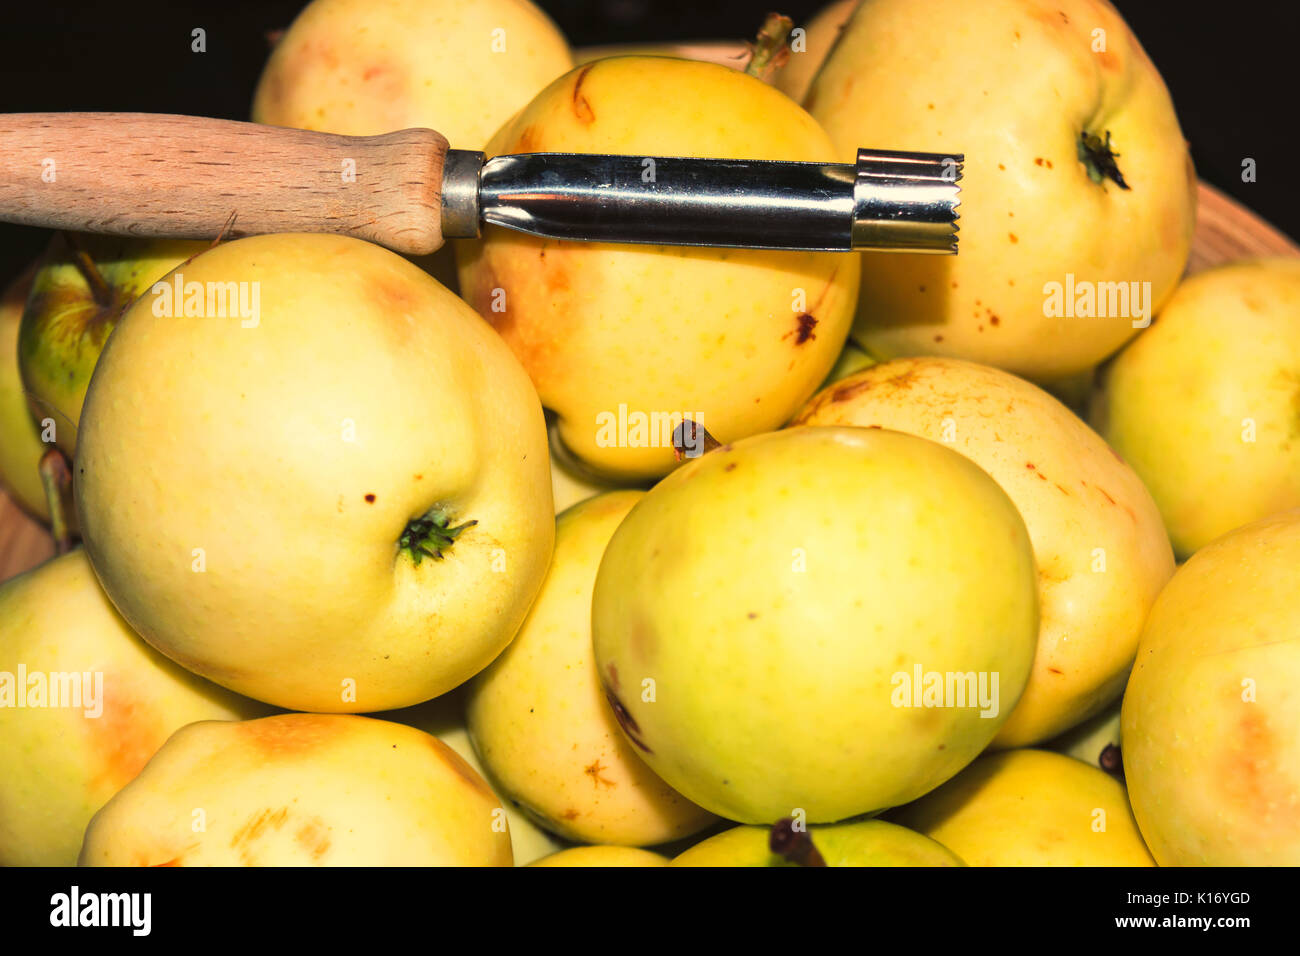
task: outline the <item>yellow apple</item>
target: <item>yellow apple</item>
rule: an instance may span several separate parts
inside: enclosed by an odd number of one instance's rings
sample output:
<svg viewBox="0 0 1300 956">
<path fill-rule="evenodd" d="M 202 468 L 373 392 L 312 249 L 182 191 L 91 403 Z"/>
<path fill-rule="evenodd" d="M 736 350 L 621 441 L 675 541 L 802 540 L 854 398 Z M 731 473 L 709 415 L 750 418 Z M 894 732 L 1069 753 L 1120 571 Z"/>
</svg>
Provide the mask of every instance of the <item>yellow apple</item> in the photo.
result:
<svg viewBox="0 0 1300 956">
<path fill-rule="evenodd" d="M 352 135 L 370 135 L 416 127 L 432 128 L 443 134 L 454 148 L 481 150 L 492 134 L 548 83 L 572 67 L 573 61 L 564 37 L 546 15 L 529 0 L 314 0 L 301 12 L 274 49 L 256 89 L 252 111 L 254 122 Z"/>
<path fill-rule="evenodd" d="M 813 80 L 841 33 L 860 0 L 836 0 L 823 8 L 805 24 L 797 24 L 805 31 L 802 37 L 791 37 L 791 51 L 788 61 L 775 72 L 773 84 L 797 102 L 802 103 Z"/>
<path fill-rule="evenodd" d="M 599 495 L 564 512 L 557 521 L 555 555 L 540 594 L 511 645 L 469 684 L 466 710 L 470 735 L 490 774 L 506 794 L 550 830 L 574 842 L 645 846 L 669 842 L 696 833 L 716 819 L 675 791 L 650 769 L 620 732 L 618 720 L 605 697 L 592 655 L 591 598 L 598 568 L 607 543 L 625 516 L 645 495 L 639 491 L 618 491 Z"/>
<path fill-rule="evenodd" d="M 1095 426 L 1143 478 L 1160 508 L 1176 551 L 1183 558 L 1227 532 L 1273 513 L 1300 506 L 1300 259 L 1238 261 L 1187 278 L 1159 315 L 1156 323 L 1106 367 L 1090 413 Z"/>
<path fill-rule="evenodd" d="M 1161 594 L 1147 622 L 1122 707 L 1123 759 L 1133 809 L 1145 838 L 1160 865 L 1223 866 L 1300 866 L 1300 685 L 1300 604 L 1297 600 L 1297 573 L 1300 568 L 1300 510 L 1291 510 L 1241 528 L 1200 549 L 1179 571 Z"/>
<path fill-rule="evenodd" d="M 864 428 L 804 427 L 756 436 L 691 459 L 653 488 L 619 525 L 601 561 L 592 602 L 593 641 L 599 676 L 625 734 L 641 756 L 670 786 L 716 814 L 741 822 L 766 824 L 787 816 L 830 823 L 910 801 L 954 775 L 988 745 L 1018 700 L 1029 675 L 1038 628 L 1035 572 L 1030 538 L 1014 504 L 989 476 L 968 459 L 936 443 L 897 432 Z"/>
<path fill-rule="evenodd" d="M 564 849 L 566 844 L 539 826 L 514 802 L 500 799 L 500 788 L 486 773 L 475 752 L 466 727 L 464 712 L 464 686 L 432 700 L 406 709 L 382 713 L 379 717 L 412 726 L 436 737 L 452 749 L 486 780 L 496 794 L 508 820 L 514 866 L 523 866 L 537 859 Z"/>
<path fill-rule="evenodd" d="M 669 858 L 643 849 L 623 846 L 596 845 L 574 847 L 541 859 L 527 865 L 537 867 L 656 867 L 669 865 Z"/>
<path fill-rule="evenodd" d="M 587 467 L 625 483 L 660 476 L 675 466 L 670 435 L 682 417 L 699 421 L 722 442 L 779 427 L 825 378 L 844 344 L 857 292 L 857 261 L 842 254 L 554 241 L 490 226 L 482 240 L 457 244 L 461 293 L 497 329 L 528 370 L 545 406 L 557 413 L 560 438 Z M 829 140 L 808 114 L 765 82 L 720 65 L 662 57 L 626 56 L 591 62 L 552 83 L 492 138 L 488 154 L 551 151 L 785 160 L 825 161 L 834 154 Z M 672 175 L 671 163 L 652 170 L 658 180 Z"/>
<path fill-rule="evenodd" d="M 192 721 L 245 718 L 264 715 L 268 708 L 228 692 L 184 670 L 149 647 L 125 624 L 102 590 L 80 548 L 0 585 L 0 866 L 69 866 L 75 863 L 87 822 L 110 798 L 133 779 L 173 732 Z"/>
<path fill-rule="evenodd" d="M 504 814 L 488 784 L 446 744 L 410 726 L 358 716 L 294 713 L 247 721 L 202 721 L 177 730 L 139 775 L 94 816 L 87 829 L 79 863 L 91 866 L 511 866 L 511 849 Z"/>
<path fill-rule="evenodd" d="M 937 842 L 903 827 L 877 820 L 808 827 L 807 835 L 827 866 L 852 867 L 947 867 L 964 865 L 956 855 Z M 698 867 L 779 867 L 800 865 L 772 852 L 770 845 L 770 827 L 738 826 L 706 839 L 674 858 L 671 865 Z"/>
<path fill-rule="evenodd" d="M 893 819 L 942 843 L 972 866 L 1155 866 L 1134 820 L 1123 785 L 1109 774 L 1069 757 L 1040 750 L 1015 750 L 984 756 L 938 790 L 891 814 Z"/>
<path fill-rule="evenodd" d="M 18 362 L 18 338 L 21 315 L 35 269 L 34 265 L 4 289 L 0 297 L 0 484 L 22 508 L 38 518 L 49 521 L 49 510 L 38 469 L 40 460 L 48 447 L 42 440 L 42 430 L 32 415 L 20 374 Z"/>
<path fill-rule="evenodd" d="M 829 133 L 842 161 L 852 160 L 858 147 L 876 145 L 965 156 L 960 212 L 960 253 L 955 257 L 865 254 L 854 338 L 883 358 L 922 354 L 950 355 L 993 365 L 1036 380 L 1058 379 L 1087 370 L 1121 347 L 1170 295 L 1188 259 L 1195 216 L 1196 176 L 1168 93 L 1158 72 L 1117 11 L 1102 0 L 863 0 L 814 81 L 804 104 Z"/>
<path fill-rule="evenodd" d="M 1032 384 L 994 368 L 950 358 L 924 357 L 889 361 L 851 375 L 818 394 L 794 420 L 795 424 L 877 427 L 907 432 L 944 444 L 971 459 L 992 476 L 1016 504 L 1033 540 L 1038 576 L 1040 626 L 1032 674 L 1019 703 L 994 740 L 994 747 L 1019 747 L 1044 741 L 1097 713 L 1122 693 L 1146 616 L 1159 591 L 1175 571 L 1172 551 L 1155 504 L 1140 480 L 1085 423 L 1054 398 Z"/>
<path fill-rule="evenodd" d="M 553 548 L 553 516 L 544 417 L 528 377 L 498 337 L 464 303 L 403 258 L 369 243 L 337 236 L 288 234 L 246 238 L 212 248 L 164 281 L 163 289 L 185 280 L 184 315 L 162 294 L 145 296 L 123 317 L 102 355 L 87 396 L 75 465 L 76 495 L 88 555 L 115 606 L 146 641 L 196 673 L 257 699 L 293 709 L 357 713 L 412 705 L 454 688 L 491 661 L 511 640 L 540 586 Z M 212 295 L 225 288 L 240 309 L 214 310 Z"/>
</svg>

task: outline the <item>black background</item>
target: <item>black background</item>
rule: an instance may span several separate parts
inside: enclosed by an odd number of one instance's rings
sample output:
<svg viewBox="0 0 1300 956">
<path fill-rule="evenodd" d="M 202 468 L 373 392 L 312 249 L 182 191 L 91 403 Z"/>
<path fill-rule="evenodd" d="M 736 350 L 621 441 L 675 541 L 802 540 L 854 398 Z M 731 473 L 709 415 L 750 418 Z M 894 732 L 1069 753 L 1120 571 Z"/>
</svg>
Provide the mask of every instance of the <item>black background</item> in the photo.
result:
<svg viewBox="0 0 1300 956">
<path fill-rule="evenodd" d="M 267 32 L 288 25 L 304 4 L 298 0 L 269 0 L 242 3 L 210 0 L 108 0 L 7 3 L 0 17 L 0 112 L 111 110 L 181 113 L 247 120 L 253 91 L 268 52 Z M 1119 6 L 1170 86 L 1200 177 L 1227 191 L 1292 236 L 1300 236 L 1300 203 L 1288 154 L 1296 143 L 1296 39 L 1300 34 L 1300 4 L 1282 1 L 1229 4 L 1190 4 L 1168 0 L 1117 0 Z M 815 0 L 540 0 L 574 46 L 663 40 L 740 39 L 751 37 L 767 11 L 774 8 L 803 22 L 823 5 Z M 17 273 L 45 244 L 44 232 L 0 224 L 0 283 Z M 207 53 L 190 53 L 190 31 L 199 26 L 207 31 Z M 1257 183 L 1241 182 L 1241 162 L 1247 156 L 1257 161 Z"/>
</svg>

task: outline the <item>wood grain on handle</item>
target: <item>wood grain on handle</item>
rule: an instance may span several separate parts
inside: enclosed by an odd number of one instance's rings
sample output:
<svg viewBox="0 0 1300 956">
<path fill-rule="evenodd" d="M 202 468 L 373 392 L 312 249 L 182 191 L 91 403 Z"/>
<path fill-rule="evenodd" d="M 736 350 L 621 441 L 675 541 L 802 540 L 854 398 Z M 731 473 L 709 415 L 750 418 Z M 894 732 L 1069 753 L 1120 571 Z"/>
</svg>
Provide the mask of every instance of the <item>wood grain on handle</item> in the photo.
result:
<svg viewBox="0 0 1300 956">
<path fill-rule="evenodd" d="M 411 129 L 370 137 L 355 137 L 206 118 L 144 113 L 0 113 L 0 220 L 39 226 L 129 235 L 195 239 L 215 239 L 234 213 L 230 237 L 275 232 L 325 232 L 366 239 L 407 254 L 428 254 L 441 246 L 441 183 L 448 142 L 434 130 Z"/>
</svg>

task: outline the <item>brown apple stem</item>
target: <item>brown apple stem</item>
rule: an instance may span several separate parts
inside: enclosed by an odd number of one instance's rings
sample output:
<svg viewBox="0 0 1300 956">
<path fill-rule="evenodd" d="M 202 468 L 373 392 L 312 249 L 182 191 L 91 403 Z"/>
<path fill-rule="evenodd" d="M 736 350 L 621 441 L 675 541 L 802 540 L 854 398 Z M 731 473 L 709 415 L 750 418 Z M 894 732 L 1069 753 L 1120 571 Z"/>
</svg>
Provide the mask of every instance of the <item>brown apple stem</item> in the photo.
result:
<svg viewBox="0 0 1300 956">
<path fill-rule="evenodd" d="M 787 817 L 780 820 L 772 826 L 769 836 L 769 847 L 772 853 L 800 866 L 827 866 L 825 860 L 814 844 L 806 828 L 796 829 L 794 818 Z"/>
<path fill-rule="evenodd" d="M 766 17 L 755 42 L 747 44 L 750 58 L 744 72 L 751 76 L 765 80 L 770 72 L 784 64 L 790 56 L 788 40 L 794 25 L 792 18 L 776 13 L 769 13 Z"/>
<path fill-rule="evenodd" d="M 38 466 L 51 520 L 51 533 L 57 555 L 63 555 L 72 549 L 73 538 L 68 520 L 68 498 L 71 488 L 71 474 L 66 457 L 58 448 L 52 447 L 43 454 Z"/>
<path fill-rule="evenodd" d="M 113 293 L 91 256 L 75 233 L 63 229 L 61 235 L 72 251 L 75 264 L 89 285 L 95 302 L 104 309 L 110 307 L 114 299 Z"/>
<path fill-rule="evenodd" d="M 1101 769 L 1110 774 L 1122 779 L 1124 775 L 1122 752 L 1119 746 L 1112 744 L 1107 744 L 1100 753 L 1098 763 Z"/>
<path fill-rule="evenodd" d="M 287 31 L 287 28 L 278 28 L 265 31 L 264 38 L 269 49 L 273 50 L 280 42 Z"/>
<path fill-rule="evenodd" d="M 685 458 L 697 458 L 722 446 L 699 422 L 685 418 L 674 430 L 671 438 L 675 459 L 680 462 Z"/>
</svg>

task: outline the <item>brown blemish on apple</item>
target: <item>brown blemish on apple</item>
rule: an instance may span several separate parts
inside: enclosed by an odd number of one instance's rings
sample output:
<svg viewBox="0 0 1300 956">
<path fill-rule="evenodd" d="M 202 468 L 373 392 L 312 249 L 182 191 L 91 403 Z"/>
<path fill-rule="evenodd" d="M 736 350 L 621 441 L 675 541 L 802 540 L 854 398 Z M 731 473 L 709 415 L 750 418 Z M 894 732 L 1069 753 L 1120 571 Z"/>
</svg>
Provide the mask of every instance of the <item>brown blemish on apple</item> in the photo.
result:
<svg viewBox="0 0 1300 956">
<path fill-rule="evenodd" d="M 724 467 L 724 472 L 729 472 L 733 471 L 737 467 L 737 463 L 733 461 L 728 463 Z"/>
<path fill-rule="evenodd" d="M 857 395 L 871 387 L 871 382 L 866 379 L 859 379 L 834 387 L 829 400 L 833 403 L 840 403 L 851 400 Z"/>
<path fill-rule="evenodd" d="M 808 313 L 802 313 L 796 317 L 795 344 L 797 346 L 801 345 L 809 340 L 816 338 L 814 330 L 819 321 L 814 316 Z"/>
<path fill-rule="evenodd" d="M 1242 709 L 1234 731 L 1224 741 L 1216 762 L 1219 772 L 1213 775 L 1231 804 L 1254 816 L 1263 817 L 1280 832 L 1300 814 L 1300 809 L 1286 783 L 1286 775 L 1277 773 L 1282 762 L 1281 756 L 1290 745 L 1289 737 L 1280 738 L 1270 725 L 1266 712 L 1260 710 L 1261 704 L 1244 704 L 1240 699 L 1238 689 L 1230 684 L 1226 694 L 1232 701 L 1228 705 Z"/>
<path fill-rule="evenodd" d="M 1018 243 L 1018 238 L 1015 233 L 1008 233 L 1009 241 L 1013 244 Z"/>
<path fill-rule="evenodd" d="M 1116 503 L 1115 499 L 1107 492 L 1103 489 L 1099 487 L 1098 489 L 1101 493 L 1111 505 L 1115 505 Z"/>
<path fill-rule="evenodd" d="M 1069 491 L 1063 486 L 1059 483 L 1054 483 L 1055 487 L 1059 490 L 1065 495 L 1069 496 Z"/>
<path fill-rule="evenodd" d="M 616 664 L 610 663 L 607 668 L 609 683 L 615 693 L 621 692 L 621 688 L 619 676 Z"/>
<path fill-rule="evenodd" d="M 242 848 L 246 849 L 248 844 L 256 840 L 269 830 L 277 830 L 282 827 L 288 818 L 289 812 L 288 808 L 284 807 L 277 810 L 263 809 L 252 816 L 236 831 L 231 840 L 230 847 L 235 848 Z"/>
<path fill-rule="evenodd" d="M 1059 675 L 1063 675 L 1063 671 L 1057 668 L 1053 667 L 1046 667 L 1047 671 L 1054 674 Z"/>
<path fill-rule="evenodd" d="M 576 809 L 568 808 L 562 814 L 563 819 L 572 821 L 577 819 L 580 815 Z"/>
<path fill-rule="evenodd" d="M 313 816 L 300 826 L 295 833 L 295 840 L 310 856 L 314 861 L 318 861 L 324 856 L 331 846 L 331 839 L 329 835 L 329 829 L 319 817 Z"/>
<path fill-rule="evenodd" d="M 653 754 L 652 750 L 640 737 L 641 732 L 638 724 L 615 693 L 606 687 L 605 692 L 607 702 L 626 737 L 636 746 L 647 754 Z"/>
<path fill-rule="evenodd" d="M 587 76 L 595 64 L 593 63 L 585 66 L 577 74 L 572 94 L 572 102 L 573 112 L 582 123 L 589 125 L 595 121 L 595 114 L 587 98 L 581 92 L 581 88 Z"/>
<path fill-rule="evenodd" d="M 584 773 L 592 779 L 594 788 L 598 789 L 602 785 L 608 788 L 612 788 L 617 785 L 614 781 L 602 776 L 602 771 L 609 769 L 601 764 L 599 757 L 594 762 L 584 768 Z"/>
<path fill-rule="evenodd" d="M 181 866 L 182 856 L 176 856 L 167 861 L 155 864 L 150 864 L 151 867 L 177 867 Z"/>
<path fill-rule="evenodd" d="M 364 496 L 365 501 L 372 504 L 376 501 L 376 497 L 373 493 L 369 493 Z"/>
<path fill-rule="evenodd" d="M 524 128 L 516 139 L 510 153 L 524 153 L 537 152 L 541 141 L 541 134 L 535 124 L 530 124 Z"/>
<path fill-rule="evenodd" d="M 944 336 L 940 334 L 936 334 L 934 337 L 934 341 L 937 343 L 944 341 Z"/>
</svg>

